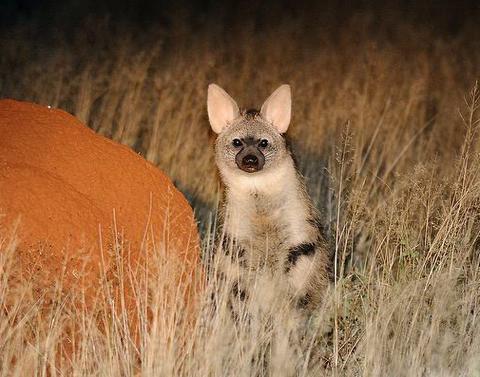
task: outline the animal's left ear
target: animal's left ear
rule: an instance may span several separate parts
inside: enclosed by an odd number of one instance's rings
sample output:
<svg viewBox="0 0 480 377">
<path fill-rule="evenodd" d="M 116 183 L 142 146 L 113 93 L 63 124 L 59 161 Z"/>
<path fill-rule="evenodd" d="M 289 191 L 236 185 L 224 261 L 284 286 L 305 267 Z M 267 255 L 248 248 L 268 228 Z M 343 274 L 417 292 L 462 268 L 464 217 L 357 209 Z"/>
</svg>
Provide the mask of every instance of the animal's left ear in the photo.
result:
<svg viewBox="0 0 480 377">
<path fill-rule="evenodd" d="M 286 84 L 282 85 L 273 92 L 263 104 L 261 110 L 261 114 L 267 121 L 271 122 L 276 129 L 281 133 L 285 133 L 287 131 L 291 118 L 291 89 L 289 85 Z"/>
</svg>

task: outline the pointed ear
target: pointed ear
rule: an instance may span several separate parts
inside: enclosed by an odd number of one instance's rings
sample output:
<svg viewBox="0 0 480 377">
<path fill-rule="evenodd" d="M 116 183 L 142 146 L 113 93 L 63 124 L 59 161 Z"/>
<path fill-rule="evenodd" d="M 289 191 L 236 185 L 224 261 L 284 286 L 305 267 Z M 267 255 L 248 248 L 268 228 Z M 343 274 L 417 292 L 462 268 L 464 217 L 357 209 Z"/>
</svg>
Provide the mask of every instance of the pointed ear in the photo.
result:
<svg viewBox="0 0 480 377">
<path fill-rule="evenodd" d="M 281 133 L 287 132 L 291 117 L 291 90 L 289 85 L 284 84 L 277 88 L 263 104 L 261 110 L 261 114 L 267 121 L 271 122 L 276 129 Z"/>
<path fill-rule="evenodd" d="M 239 109 L 235 101 L 222 88 L 215 84 L 210 84 L 208 87 L 208 94 L 207 105 L 209 120 L 212 128 L 214 132 L 219 133 L 224 129 L 227 124 L 235 119 L 239 116 Z"/>
</svg>

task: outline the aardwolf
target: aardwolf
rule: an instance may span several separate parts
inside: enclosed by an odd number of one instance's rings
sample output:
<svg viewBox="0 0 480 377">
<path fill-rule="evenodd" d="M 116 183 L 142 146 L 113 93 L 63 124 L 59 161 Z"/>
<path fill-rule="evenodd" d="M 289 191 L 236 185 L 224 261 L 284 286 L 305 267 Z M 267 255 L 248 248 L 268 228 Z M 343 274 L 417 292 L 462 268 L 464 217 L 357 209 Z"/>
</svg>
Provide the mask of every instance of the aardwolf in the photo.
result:
<svg viewBox="0 0 480 377">
<path fill-rule="evenodd" d="M 215 146 L 215 158 L 225 189 L 221 215 L 222 223 L 216 257 L 221 270 L 235 273 L 229 280 L 232 302 L 244 304 L 249 300 L 253 280 L 257 288 L 268 280 L 259 277 L 273 278 L 275 282 L 269 287 L 281 292 L 301 312 L 308 313 L 320 303 L 329 283 L 331 272 L 331 260 L 326 242 L 320 231 L 318 213 L 307 193 L 301 176 L 296 168 L 284 136 L 289 126 L 291 115 L 291 90 L 289 85 L 282 85 L 265 101 L 260 110 L 240 110 L 235 101 L 219 86 L 210 83 L 208 90 L 208 115 L 212 130 L 218 134 Z"/>
</svg>

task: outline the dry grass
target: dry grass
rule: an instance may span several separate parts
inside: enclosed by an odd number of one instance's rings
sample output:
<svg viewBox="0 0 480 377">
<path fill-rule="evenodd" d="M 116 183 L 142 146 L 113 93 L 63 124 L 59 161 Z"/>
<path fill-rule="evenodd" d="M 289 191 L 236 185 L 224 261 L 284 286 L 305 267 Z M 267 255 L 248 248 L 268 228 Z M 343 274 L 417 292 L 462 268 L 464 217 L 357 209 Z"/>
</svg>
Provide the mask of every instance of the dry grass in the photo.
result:
<svg viewBox="0 0 480 377">
<path fill-rule="evenodd" d="M 138 311 L 154 313 L 152 323 L 140 315 L 140 342 L 135 342 L 122 324 L 125 318 L 106 303 L 98 307 L 106 320 L 98 324 L 86 311 L 73 311 L 63 297 L 46 314 L 30 298 L 28 286 L 13 287 L 7 282 L 16 244 L 9 235 L 2 235 L 0 269 L 0 375 L 172 375 L 223 376 L 229 375 L 440 376 L 480 375 L 480 295 L 479 241 L 480 229 L 480 187 L 478 125 L 479 90 L 475 83 L 480 65 L 480 48 L 474 27 L 468 24 L 455 36 L 439 35 L 430 29 L 404 21 L 378 23 L 369 13 L 355 14 L 339 27 L 313 26 L 308 19 L 279 18 L 277 24 L 261 28 L 248 16 L 229 25 L 221 11 L 216 17 L 221 21 L 193 33 L 187 21 L 173 17 L 174 32 L 168 35 L 161 27 L 140 35 L 97 20 L 68 40 L 55 37 L 48 48 L 19 27 L 1 36 L 0 95 L 39 102 L 68 110 L 101 133 L 131 146 L 168 173 L 194 204 L 203 233 L 205 254 L 210 250 L 219 188 L 205 108 L 207 83 L 217 81 L 244 105 L 259 104 L 279 83 L 288 82 L 293 86 L 294 112 L 290 135 L 310 192 L 323 212 L 335 252 L 337 276 L 328 299 L 305 329 L 295 330 L 289 314 L 275 308 L 253 324 L 246 320 L 231 324 L 221 294 L 216 315 L 209 312 L 209 305 L 201 306 L 198 321 L 186 341 L 175 341 L 183 324 L 181 303 L 172 318 L 165 316 L 161 277 L 150 283 L 151 295 L 139 295 Z M 70 360 L 56 358 L 64 332 L 73 323 L 80 327 L 79 347 Z M 211 290 L 223 291 L 215 282 L 210 282 L 203 303 Z"/>
</svg>

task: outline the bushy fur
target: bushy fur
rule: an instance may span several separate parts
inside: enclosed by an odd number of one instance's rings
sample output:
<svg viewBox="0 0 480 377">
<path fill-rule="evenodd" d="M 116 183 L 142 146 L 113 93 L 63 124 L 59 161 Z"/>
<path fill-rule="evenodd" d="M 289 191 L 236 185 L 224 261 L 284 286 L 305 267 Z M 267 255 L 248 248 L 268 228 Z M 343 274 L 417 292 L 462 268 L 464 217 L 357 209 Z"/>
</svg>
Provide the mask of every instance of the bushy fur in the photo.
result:
<svg viewBox="0 0 480 377">
<path fill-rule="evenodd" d="M 221 210 L 222 227 L 218 239 L 217 262 L 221 271 L 229 271 L 232 294 L 241 301 L 247 302 L 251 297 L 250 292 L 254 285 L 257 292 L 261 292 L 260 284 L 266 284 L 265 279 L 273 280 L 277 292 L 302 311 L 309 311 L 319 305 L 331 278 L 330 255 L 327 244 L 319 229 L 319 215 L 307 193 L 302 179 L 295 166 L 291 153 L 287 147 L 285 139 L 273 123 L 267 120 L 263 111 L 241 111 L 222 128 L 216 140 L 215 149 L 216 162 L 225 187 L 223 204 Z M 236 162 L 236 156 L 242 149 L 231 144 L 234 139 L 245 140 L 253 140 L 257 143 L 264 139 L 268 141 L 268 146 L 260 149 L 266 161 L 261 170 L 252 173 L 241 170 Z M 269 305 L 267 298 L 260 293 L 256 295 L 257 304 Z M 209 106 L 209 115 L 214 110 Z"/>
</svg>

